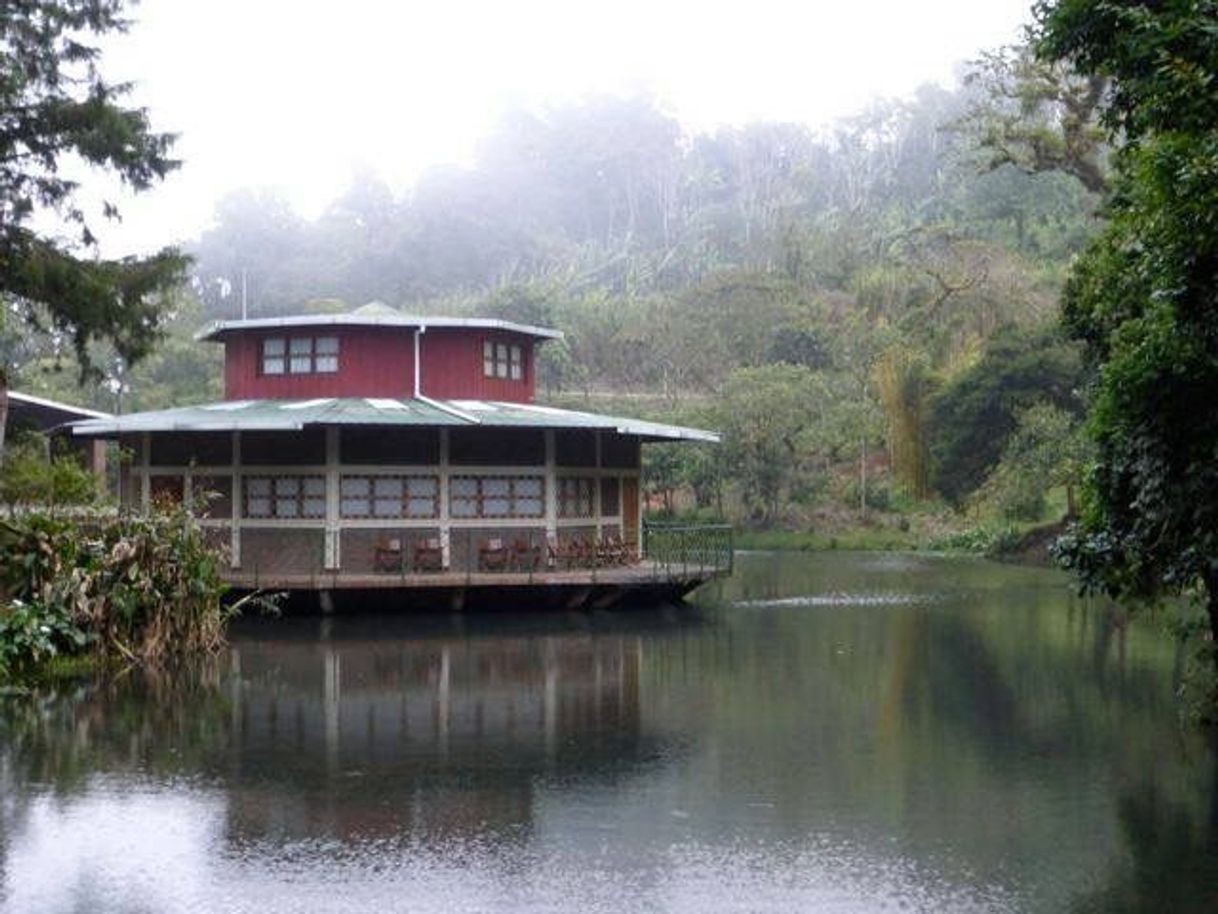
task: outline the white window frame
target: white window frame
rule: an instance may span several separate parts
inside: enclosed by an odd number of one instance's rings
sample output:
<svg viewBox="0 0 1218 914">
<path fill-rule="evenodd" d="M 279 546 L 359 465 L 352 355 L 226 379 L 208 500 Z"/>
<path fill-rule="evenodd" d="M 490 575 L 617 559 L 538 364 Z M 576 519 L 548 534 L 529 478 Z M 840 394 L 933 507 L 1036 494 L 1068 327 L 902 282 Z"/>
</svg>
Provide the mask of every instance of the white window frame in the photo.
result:
<svg viewBox="0 0 1218 914">
<path fill-rule="evenodd" d="M 485 340 L 483 344 L 483 365 L 484 377 L 502 380 L 520 381 L 524 379 L 524 351 L 521 345 Z"/>
<path fill-rule="evenodd" d="M 241 518 L 249 520 L 309 520 L 324 519 L 326 514 L 326 480 L 323 474 L 296 474 L 268 475 L 247 475 L 242 478 Z M 266 507 L 255 512 L 250 509 L 253 501 L 264 503 Z"/>
<path fill-rule="evenodd" d="M 449 516 L 454 520 L 485 520 L 540 519 L 545 516 L 546 490 L 545 477 L 541 475 L 459 474 L 450 477 L 448 492 Z M 536 507 L 531 511 L 521 511 L 522 503 L 533 503 Z M 500 503 L 506 503 L 502 512 L 495 508 Z M 472 506 L 472 511 L 465 510 Z"/>
<path fill-rule="evenodd" d="M 261 370 L 262 375 L 279 376 L 286 374 L 287 360 L 287 343 L 285 337 L 270 337 L 262 340 L 260 348 Z"/>
<path fill-rule="evenodd" d="M 564 476 L 557 479 L 557 510 L 559 519 L 591 518 L 595 517 L 595 492 L 600 480 L 592 476 Z"/>
<path fill-rule="evenodd" d="M 340 518 L 344 520 L 423 520 L 438 519 L 440 515 L 440 480 L 438 475 L 426 474 L 344 474 L 340 479 Z M 420 494 L 420 487 L 430 484 L 431 494 Z M 395 484 L 399 487 L 396 496 L 388 492 Z M 420 511 L 425 502 L 430 507 L 426 514 Z M 395 511 L 386 510 L 391 504 L 395 504 Z M 378 497 L 378 487 L 383 492 Z"/>
<path fill-rule="evenodd" d="M 316 374 L 332 374 L 338 372 L 341 346 L 339 337 L 335 335 L 313 336 L 297 336 L 266 337 L 261 341 L 260 352 L 261 374 L 265 376 L 298 376 Z"/>
</svg>

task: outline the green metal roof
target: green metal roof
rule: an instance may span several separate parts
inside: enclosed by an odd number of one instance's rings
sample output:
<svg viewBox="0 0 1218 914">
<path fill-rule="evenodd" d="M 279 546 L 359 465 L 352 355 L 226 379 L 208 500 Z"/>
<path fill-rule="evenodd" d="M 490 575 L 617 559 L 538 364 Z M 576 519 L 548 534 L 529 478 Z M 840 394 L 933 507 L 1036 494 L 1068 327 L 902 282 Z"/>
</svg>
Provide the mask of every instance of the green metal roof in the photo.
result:
<svg viewBox="0 0 1218 914">
<path fill-rule="evenodd" d="M 120 434 L 175 431 L 190 432 L 215 431 L 298 430 L 310 426 L 345 425 L 443 427 L 506 427 L 552 429 L 589 429 L 610 430 L 651 440 L 679 440 L 719 442 L 718 434 L 704 430 L 530 404 L 469 400 L 440 400 L 424 397 L 407 399 L 373 398 L 320 398 L 308 400 L 253 400 L 231 401 L 81 421 L 72 424 L 74 435 L 112 437 Z"/>
</svg>

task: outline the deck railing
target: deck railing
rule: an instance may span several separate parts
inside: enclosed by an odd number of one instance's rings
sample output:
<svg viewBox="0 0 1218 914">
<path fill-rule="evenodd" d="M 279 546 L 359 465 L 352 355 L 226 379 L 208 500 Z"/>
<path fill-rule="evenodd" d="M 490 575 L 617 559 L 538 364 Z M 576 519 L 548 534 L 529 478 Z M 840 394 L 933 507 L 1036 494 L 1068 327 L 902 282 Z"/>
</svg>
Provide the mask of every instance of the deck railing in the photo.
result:
<svg viewBox="0 0 1218 914">
<path fill-rule="evenodd" d="M 281 581 L 307 579 L 320 589 L 340 578 L 364 580 L 370 586 L 387 586 L 394 578 L 404 586 L 437 586 L 486 585 L 489 577 L 502 575 L 514 584 L 551 583 L 586 584 L 641 584 L 696 582 L 731 574 L 733 567 L 733 529 L 727 524 L 643 524 L 641 544 L 608 532 L 598 537 L 586 533 L 555 537 L 544 530 L 452 529 L 445 550 L 438 535 L 409 528 L 379 528 L 376 540 L 345 548 L 343 569 L 327 569 L 323 537 L 303 545 L 279 544 L 271 557 L 247 555 L 232 577 L 256 586 L 291 586 Z"/>
<path fill-rule="evenodd" d="M 687 575 L 691 572 L 712 573 L 716 575 L 730 575 L 733 570 L 734 555 L 732 526 L 726 524 L 690 524 L 645 522 L 643 526 L 643 558 L 653 563 L 669 575 L 679 574 Z"/>
</svg>

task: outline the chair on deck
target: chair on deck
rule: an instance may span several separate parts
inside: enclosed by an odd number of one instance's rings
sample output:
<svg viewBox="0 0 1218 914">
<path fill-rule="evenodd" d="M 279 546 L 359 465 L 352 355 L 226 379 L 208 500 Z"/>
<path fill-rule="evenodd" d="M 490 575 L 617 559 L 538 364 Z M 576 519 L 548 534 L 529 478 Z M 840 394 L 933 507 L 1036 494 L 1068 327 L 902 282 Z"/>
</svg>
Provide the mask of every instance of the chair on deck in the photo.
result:
<svg viewBox="0 0 1218 914">
<path fill-rule="evenodd" d="M 438 572 L 443 570 L 443 552 L 439 538 L 427 538 L 415 544 L 413 559 L 413 568 L 415 572 Z"/>
<path fill-rule="evenodd" d="M 606 533 L 598 544 L 597 549 L 598 563 L 605 566 L 625 565 L 627 561 L 627 555 L 625 545 L 622 541 L 620 536 L 615 533 Z"/>
<path fill-rule="evenodd" d="M 573 566 L 583 568 L 592 568 L 597 567 L 599 561 L 595 542 L 582 535 L 577 535 L 571 540 L 570 547 L 573 557 Z"/>
<path fill-rule="evenodd" d="M 523 538 L 516 538 L 512 546 L 512 566 L 516 569 L 522 571 L 534 571 L 541 567 L 542 557 L 542 551 L 539 545 Z"/>
<path fill-rule="evenodd" d="M 396 538 L 380 538 L 374 546 L 373 566 L 374 570 L 380 572 L 394 572 L 402 570 L 404 558 L 401 539 Z"/>
<path fill-rule="evenodd" d="M 479 548 L 478 563 L 479 571 L 505 571 L 508 565 L 509 551 L 500 538 L 492 538 L 483 541 Z"/>
<path fill-rule="evenodd" d="M 578 557 L 571 542 L 565 542 L 554 536 L 548 536 L 547 543 L 548 565 L 555 570 L 562 568 L 570 570 Z"/>
</svg>

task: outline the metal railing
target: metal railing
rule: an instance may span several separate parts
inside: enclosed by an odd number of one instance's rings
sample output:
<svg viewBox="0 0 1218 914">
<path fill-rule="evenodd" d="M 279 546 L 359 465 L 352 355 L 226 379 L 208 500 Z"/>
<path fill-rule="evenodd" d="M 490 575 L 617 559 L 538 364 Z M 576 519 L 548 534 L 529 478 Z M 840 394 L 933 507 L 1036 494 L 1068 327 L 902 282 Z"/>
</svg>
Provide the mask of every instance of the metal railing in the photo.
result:
<svg viewBox="0 0 1218 914">
<path fill-rule="evenodd" d="M 691 573 L 719 575 L 731 575 L 734 565 L 733 531 L 729 524 L 688 524 L 643 522 L 643 558 L 653 563 L 670 576 L 677 574 L 687 576 Z"/>
</svg>

